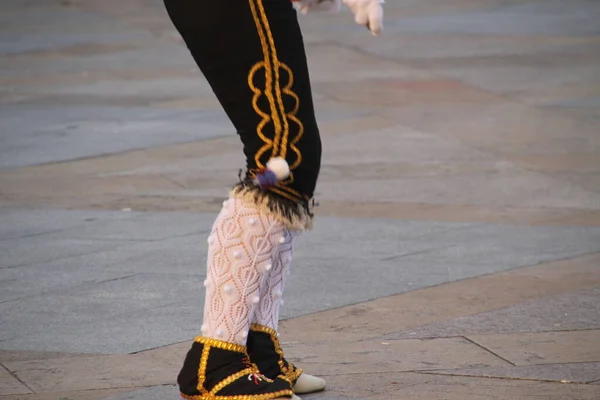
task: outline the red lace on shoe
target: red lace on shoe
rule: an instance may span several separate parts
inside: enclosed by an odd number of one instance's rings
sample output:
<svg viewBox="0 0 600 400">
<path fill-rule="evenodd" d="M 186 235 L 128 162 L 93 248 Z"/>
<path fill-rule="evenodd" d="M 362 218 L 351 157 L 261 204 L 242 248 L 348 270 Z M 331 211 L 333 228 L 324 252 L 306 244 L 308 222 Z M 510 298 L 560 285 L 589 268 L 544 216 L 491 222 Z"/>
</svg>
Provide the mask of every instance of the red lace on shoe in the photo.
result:
<svg viewBox="0 0 600 400">
<path fill-rule="evenodd" d="M 264 377 L 262 374 L 258 373 L 253 373 L 248 376 L 248 380 L 255 380 L 253 381 L 257 386 L 261 380 L 262 382 Z M 249 368 L 255 369 L 257 368 L 255 364 L 251 363 L 252 362 L 246 357 L 242 359 L 242 362 Z"/>
</svg>

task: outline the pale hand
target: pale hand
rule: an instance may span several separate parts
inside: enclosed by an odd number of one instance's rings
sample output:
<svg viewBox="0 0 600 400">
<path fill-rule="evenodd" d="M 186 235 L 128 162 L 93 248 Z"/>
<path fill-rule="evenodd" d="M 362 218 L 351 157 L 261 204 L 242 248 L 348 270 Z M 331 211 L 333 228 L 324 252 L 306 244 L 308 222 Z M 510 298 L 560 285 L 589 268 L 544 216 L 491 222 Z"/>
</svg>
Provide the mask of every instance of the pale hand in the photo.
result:
<svg viewBox="0 0 600 400">
<path fill-rule="evenodd" d="M 341 8 L 342 3 L 351 10 L 355 17 L 355 22 L 360 25 L 365 26 L 369 29 L 374 36 L 379 35 L 383 28 L 383 8 L 384 0 L 292 0 L 295 6 L 301 13 L 306 14 L 310 12 L 320 11 L 339 12 Z"/>
<path fill-rule="evenodd" d="M 383 29 L 383 8 L 384 0 L 342 0 L 343 4 L 347 6 L 353 13 L 355 17 L 355 22 L 360 25 L 366 26 L 371 32 L 375 36 L 379 35 Z"/>
</svg>

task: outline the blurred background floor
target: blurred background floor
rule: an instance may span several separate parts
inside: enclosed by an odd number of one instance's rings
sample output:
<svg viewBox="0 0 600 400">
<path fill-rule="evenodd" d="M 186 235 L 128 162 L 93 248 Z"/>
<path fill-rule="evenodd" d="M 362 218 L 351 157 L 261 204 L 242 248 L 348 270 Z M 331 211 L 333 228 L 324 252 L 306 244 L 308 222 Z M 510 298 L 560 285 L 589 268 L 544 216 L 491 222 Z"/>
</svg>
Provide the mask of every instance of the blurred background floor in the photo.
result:
<svg viewBox="0 0 600 400">
<path fill-rule="evenodd" d="M 384 35 L 375 39 L 348 14 L 301 16 L 324 147 L 323 169 L 317 189 L 316 230 L 301 237 L 283 311 L 282 337 L 290 356 L 309 372 L 326 376 L 331 389 L 304 399 L 572 399 L 596 399 L 600 381 L 600 28 L 600 2 L 592 0 L 388 0 Z M 2 0 L 0 4 L 0 400 L 154 399 L 178 396 L 174 383 L 183 355 L 201 322 L 207 231 L 244 162 L 238 138 L 169 21 L 159 0 Z"/>
</svg>

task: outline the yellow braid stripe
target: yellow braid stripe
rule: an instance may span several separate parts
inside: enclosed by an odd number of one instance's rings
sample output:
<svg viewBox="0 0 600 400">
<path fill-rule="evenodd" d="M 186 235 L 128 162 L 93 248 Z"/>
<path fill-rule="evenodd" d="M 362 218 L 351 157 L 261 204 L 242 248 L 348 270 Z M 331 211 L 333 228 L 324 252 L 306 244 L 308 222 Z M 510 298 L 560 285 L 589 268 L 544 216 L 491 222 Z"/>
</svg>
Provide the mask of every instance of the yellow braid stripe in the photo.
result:
<svg viewBox="0 0 600 400">
<path fill-rule="evenodd" d="M 200 343 L 208 347 L 208 346 L 218 348 L 224 350 L 238 352 L 242 353 L 246 351 L 246 347 L 235 343 L 221 341 L 214 339 L 206 337 L 200 336 L 195 337 L 195 342 Z"/>
<path fill-rule="evenodd" d="M 210 392 L 213 396 L 214 395 L 225 387 L 229 385 L 245 375 L 250 375 L 258 373 L 258 370 L 253 368 L 246 368 L 242 370 L 229 376 L 225 379 L 220 382 L 216 385 L 213 388 Z"/>
<path fill-rule="evenodd" d="M 210 346 L 204 345 L 200 360 L 200 364 L 198 370 L 198 381 L 197 390 L 203 394 L 207 394 L 209 392 L 204 388 L 205 374 L 210 350 Z"/>
<path fill-rule="evenodd" d="M 255 162 L 258 168 L 265 168 L 260 160 L 267 151 L 271 150 L 271 157 L 287 157 L 288 146 L 296 156 L 294 161 L 290 163 L 290 169 L 296 169 L 302 162 L 302 155 L 296 145 L 303 135 L 304 127 L 301 121 L 296 117 L 299 107 L 299 97 L 292 90 L 294 79 L 292 70 L 278 59 L 277 52 L 274 39 L 270 29 L 270 25 L 263 5 L 262 0 L 249 0 L 250 7 L 260 40 L 264 60 L 254 65 L 249 72 L 248 81 L 250 87 L 254 94 L 252 104 L 255 111 L 262 119 L 257 128 L 258 135 L 265 144 L 255 153 Z M 254 86 L 253 79 L 256 73 L 264 68 L 265 74 L 265 85 L 264 92 L 269 104 L 270 116 L 258 108 L 258 99 L 264 91 Z M 283 100 L 282 93 L 290 96 L 296 101 L 292 111 L 286 112 Z M 267 138 L 263 132 L 263 128 L 270 122 L 274 123 L 275 133 L 273 139 Z M 290 120 L 299 126 L 298 133 L 289 144 Z M 290 81 L 281 89 L 280 80 L 280 69 L 286 70 Z"/>
<path fill-rule="evenodd" d="M 292 89 L 294 82 L 294 74 L 290 67 L 280 62 L 280 67 L 284 69 L 288 74 L 289 78 L 289 82 L 283 89 L 283 93 L 290 96 L 294 99 L 294 107 L 292 111 L 286 114 L 287 119 L 291 120 L 297 124 L 299 128 L 299 132 L 292 141 L 290 147 L 297 155 L 296 161 L 290 165 L 290 169 L 294 169 L 301 164 L 302 156 L 299 150 L 295 145 L 301 138 L 304 132 L 304 127 L 301 121 L 296 117 L 300 104 L 300 100 L 298 96 Z M 287 149 L 288 143 L 288 136 L 287 134 L 283 137 L 281 145 L 282 149 Z M 285 155 L 281 156 L 285 158 Z"/>
<path fill-rule="evenodd" d="M 257 133 L 260 139 L 266 144 L 260 148 L 255 156 L 255 162 L 260 169 L 265 167 L 260 163 L 260 159 L 264 153 L 274 147 L 273 141 L 263 134 L 263 128 L 272 120 L 269 114 L 265 113 L 259 108 L 258 103 L 262 90 L 254 85 L 253 79 L 255 75 L 259 70 L 264 69 L 266 70 L 264 61 L 256 64 L 252 67 L 248 76 L 248 83 L 250 88 L 253 92 L 252 105 L 256 113 L 262 118 L 257 127 Z"/>
<path fill-rule="evenodd" d="M 264 142 L 262 129 L 272 118 L 275 128 L 276 138 L 281 131 L 281 122 L 276 107 L 272 91 L 273 79 L 273 74 L 271 66 L 271 59 L 266 37 L 258 15 L 257 7 L 253 0 L 248 0 L 257 29 L 263 53 L 264 61 L 255 65 L 249 73 L 248 79 L 251 84 L 251 88 L 253 87 L 252 80 L 257 71 L 262 67 L 265 71 L 265 94 L 269 103 L 271 113 L 271 117 L 267 119 L 262 111 L 258 107 L 255 100 L 253 98 L 253 108 L 263 119 L 260 126 L 257 129 L 261 138 Z M 269 149 L 274 147 L 273 141 L 269 143 L 266 143 L 255 156 L 255 161 L 259 168 L 265 168 L 260 161 L 260 156 Z M 259 95 L 263 92 L 259 89 Z M 257 99 L 256 92 L 254 97 Z"/>
<path fill-rule="evenodd" d="M 260 15 L 262 22 L 264 25 L 265 32 L 268 38 L 271 52 L 275 75 L 275 83 L 274 85 L 276 94 L 278 110 L 281 115 L 285 115 L 285 109 L 283 103 L 280 85 L 279 84 L 280 80 L 279 69 L 282 65 L 278 59 L 274 40 L 270 29 L 270 25 L 263 5 L 262 0 L 256 0 L 260 11 Z M 281 130 L 276 130 L 276 135 L 274 141 L 274 147 L 272 157 L 280 156 L 285 158 L 287 149 L 283 145 L 283 141 L 287 141 L 287 137 L 289 133 L 289 125 L 287 120 L 284 116 L 283 121 L 284 124 L 283 139 L 281 137 Z M 280 139 L 282 142 L 279 153 L 277 151 Z M 292 79 L 290 75 L 290 80 Z"/>
<path fill-rule="evenodd" d="M 187 395 L 183 393 L 179 393 L 181 397 L 186 400 L 266 400 L 277 399 L 282 397 L 291 398 L 294 392 L 290 389 L 291 390 L 283 390 L 271 393 L 264 394 L 248 395 L 227 395 L 223 396 L 217 395 Z"/>
<path fill-rule="evenodd" d="M 259 125 L 258 133 L 261 139 L 262 140 L 267 143 L 272 144 L 273 142 L 263 134 L 262 129 L 271 119 L 269 114 L 265 113 L 259 108 L 258 103 L 262 90 L 254 85 L 253 78 L 257 71 L 265 67 L 265 62 L 259 62 L 252 67 L 249 74 L 248 79 L 249 88 L 250 87 L 254 94 L 252 100 L 252 104 L 255 111 L 259 116 L 263 118 Z"/>
</svg>

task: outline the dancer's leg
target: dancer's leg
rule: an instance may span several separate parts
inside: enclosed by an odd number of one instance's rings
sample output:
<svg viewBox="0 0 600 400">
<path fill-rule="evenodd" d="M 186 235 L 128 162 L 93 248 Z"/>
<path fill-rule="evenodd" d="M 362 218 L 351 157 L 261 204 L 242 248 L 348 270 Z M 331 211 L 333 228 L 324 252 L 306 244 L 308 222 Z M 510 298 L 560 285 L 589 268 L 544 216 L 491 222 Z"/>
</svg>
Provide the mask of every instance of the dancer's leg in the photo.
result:
<svg viewBox="0 0 600 400">
<path fill-rule="evenodd" d="M 289 396 L 278 384 L 288 380 L 284 375 L 272 378 L 275 382 L 258 381 L 253 388 L 232 385 L 221 387 L 228 374 L 203 369 L 207 365 L 215 370 L 229 371 L 233 367 L 238 375 L 245 371 L 241 369 L 240 362 L 211 351 L 232 349 L 243 357 L 246 350 L 244 346 L 254 308 L 260 302 L 266 280 L 266 260 L 273 260 L 279 247 L 293 231 L 309 228 L 312 218 L 307 205 L 313 195 L 320 166 L 321 144 L 315 120 L 305 55 L 296 14 L 289 2 L 284 0 L 221 0 L 212 2 L 188 0 L 165 0 L 170 17 L 235 127 L 242 141 L 247 161 L 246 178 L 236 186 L 213 227 L 209 247 L 207 290 L 202 336 L 197 339 L 186 360 L 179 381 L 184 395 L 203 396 L 218 388 L 220 395 L 244 394 L 239 391 Z M 290 177 L 267 189 L 255 186 L 253 179 L 263 171 L 268 161 L 276 156 L 285 159 L 291 171 Z"/>
</svg>

